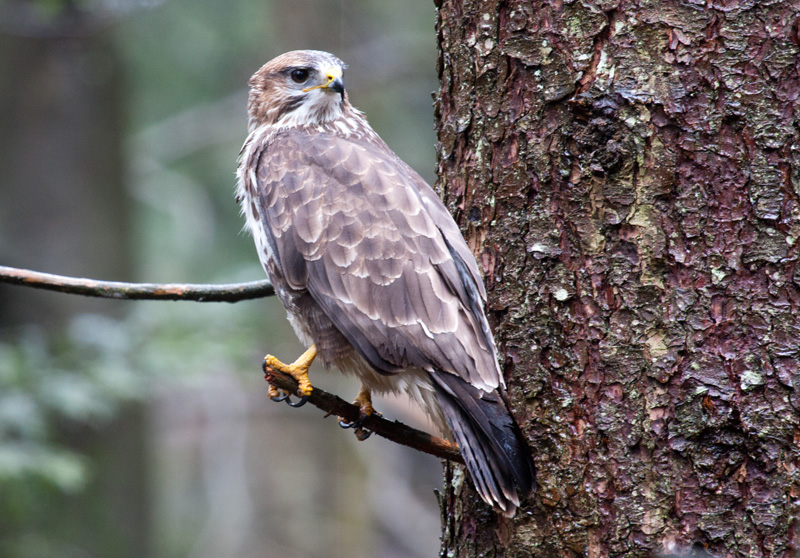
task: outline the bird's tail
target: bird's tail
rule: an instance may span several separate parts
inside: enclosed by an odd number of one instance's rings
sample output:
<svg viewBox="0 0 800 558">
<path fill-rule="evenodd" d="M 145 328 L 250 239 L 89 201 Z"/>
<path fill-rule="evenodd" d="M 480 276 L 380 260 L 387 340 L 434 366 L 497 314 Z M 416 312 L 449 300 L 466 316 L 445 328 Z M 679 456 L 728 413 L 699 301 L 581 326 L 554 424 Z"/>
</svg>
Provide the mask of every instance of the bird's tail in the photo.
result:
<svg viewBox="0 0 800 558">
<path fill-rule="evenodd" d="M 530 450 L 519 428 L 499 393 L 495 391 L 487 393 L 477 389 L 455 375 L 441 372 L 432 374 L 437 395 L 442 411 L 455 440 L 459 444 L 461 452 L 474 484 L 483 499 L 508 517 L 513 517 L 520 502 L 520 497 L 527 497 L 532 492 L 535 481 L 535 472 Z"/>
</svg>

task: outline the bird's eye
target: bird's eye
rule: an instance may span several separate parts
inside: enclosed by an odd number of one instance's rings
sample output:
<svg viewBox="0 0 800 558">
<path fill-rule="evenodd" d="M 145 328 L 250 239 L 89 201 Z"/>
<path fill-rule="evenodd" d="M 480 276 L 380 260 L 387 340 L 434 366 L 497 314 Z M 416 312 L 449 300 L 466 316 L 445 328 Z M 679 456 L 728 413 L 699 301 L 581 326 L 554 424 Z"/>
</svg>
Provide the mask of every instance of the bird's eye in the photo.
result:
<svg viewBox="0 0 800 558">
<path fill-rule="evenodd" d="M 293 81 L 299 84 L 304 82 L 308 79 L 309 75 L 309 70 L 304 68 L 299 68 L 293 70 L 290 75 Z"/>
</svg>

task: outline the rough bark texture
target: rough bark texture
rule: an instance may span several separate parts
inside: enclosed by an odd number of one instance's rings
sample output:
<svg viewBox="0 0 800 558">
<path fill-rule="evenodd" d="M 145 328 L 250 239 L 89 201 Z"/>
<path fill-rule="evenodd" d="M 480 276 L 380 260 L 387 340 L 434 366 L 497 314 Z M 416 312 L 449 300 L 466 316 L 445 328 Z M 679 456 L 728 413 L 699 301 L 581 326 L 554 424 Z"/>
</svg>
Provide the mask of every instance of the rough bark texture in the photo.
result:
<svg viewBox="0 0 800 558">
<path fill-rule="evenodd" d="M 643 556 L 700 551 L 716 556 L 791 556 L 796 543 L 800 500 L 800 268 L 798 261 L 800 230 L 800 78 L 800 4 L 765 0 L 509 1 L 441 0 L 438 23 L 441 89 L 436 97 L 440 190 L 465 230 L 484 270 L 490 293 L 489 306 L 515 411 L 534 449 L 538 473 L 537 492 L 512 522 L 497 517 L 481 505 L 459 467 L 448 468 L 443 499 L 443 556 Z"/>
</svg>

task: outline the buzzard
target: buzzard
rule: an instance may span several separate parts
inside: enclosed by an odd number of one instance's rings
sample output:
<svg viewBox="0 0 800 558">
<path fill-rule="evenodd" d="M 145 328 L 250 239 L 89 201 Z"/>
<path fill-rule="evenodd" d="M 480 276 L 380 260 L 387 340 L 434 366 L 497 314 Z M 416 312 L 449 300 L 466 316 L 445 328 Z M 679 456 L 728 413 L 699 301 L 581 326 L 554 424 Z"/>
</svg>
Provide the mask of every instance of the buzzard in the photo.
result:
<svg viewBox="0 0 800 558">
<path fill-rule="evenodd" d="M 341 78 L 345 65 L 333 54 L 309 50 L 284 53 L 260 68 L 249 81 L 249 134 L 239 156 L 237 196 L 260 259 L 286 309 L 289 321 L 307 350 L 294 364 L 286 365 L 268 354 L 267 365 L 296 377 L 301 395 L 313 391 L 306 372 L 315 357 L 361 379 L 362 387 L 355 401 L 363 417 L 373 413 L 370 393 L 405 392 L 425 410 L 442 432 L 458 443 L 473 482 L 482 498 L 501 513 L 513 517 L 522 497 L 529 496 L 535 480 L 531 453 L 503 398 L 504 380 L 498 364 L 494 341 L 483 309 L 486 293 L 475 259 L 445 206 L 426 182 L 391 150 L 350 103 Z"/>
</svg>

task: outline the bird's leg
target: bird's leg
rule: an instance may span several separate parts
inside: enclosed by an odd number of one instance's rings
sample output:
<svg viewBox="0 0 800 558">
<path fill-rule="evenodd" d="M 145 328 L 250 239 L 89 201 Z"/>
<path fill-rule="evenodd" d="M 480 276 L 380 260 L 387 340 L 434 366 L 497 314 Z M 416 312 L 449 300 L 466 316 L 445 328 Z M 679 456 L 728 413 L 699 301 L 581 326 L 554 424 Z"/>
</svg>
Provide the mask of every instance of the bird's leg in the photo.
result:
<svg viewBox="0 0 800 558">
<path fill-rule="evenodd" d="M 372 404 L 371 391 L 362 384 L 360 389 L 357 395 L 353 401 L 353 404 L 357 404 L 359 407 L 360 422 L 363 422 L 364 419 L 376 412 Z"/>
<path fill-rule="evenodd" d="M 359 418 L 354 422 L 348 422 L 340 419 L 339 425 L 343 428 L 353 428 L 357 438 L 361 441 L 365 440 L 371 435 L 371 431 L 363 430 L 363 422 L 370 416 L 374 414 L 381 415 L 375 411 L 372 404 L 371 395 L 371 391 L 362 384 L 360 389 L 353 403 L 359 405 Z"/>
<path fill-rule="evenodd" d="M 289 375 L 298 382 L 298 392 L 302 397 L 299 403 L 287 402 L 293 406 L 300 406 L 306 402 L 313 389 L 308 377 L 308 370 L 317 354 L 315 345 L 313 343 L 298 359 L 291 364 L 285 364 L 272 355 L 266 355 L 264 359 L 265 368 L 267 367 L 282 373 Z M 270 398 L 275 401 L 282 401 L 288 397 L 279 395 L 277 388 L 270 386 L 268 394 Z"/>
</svg>

